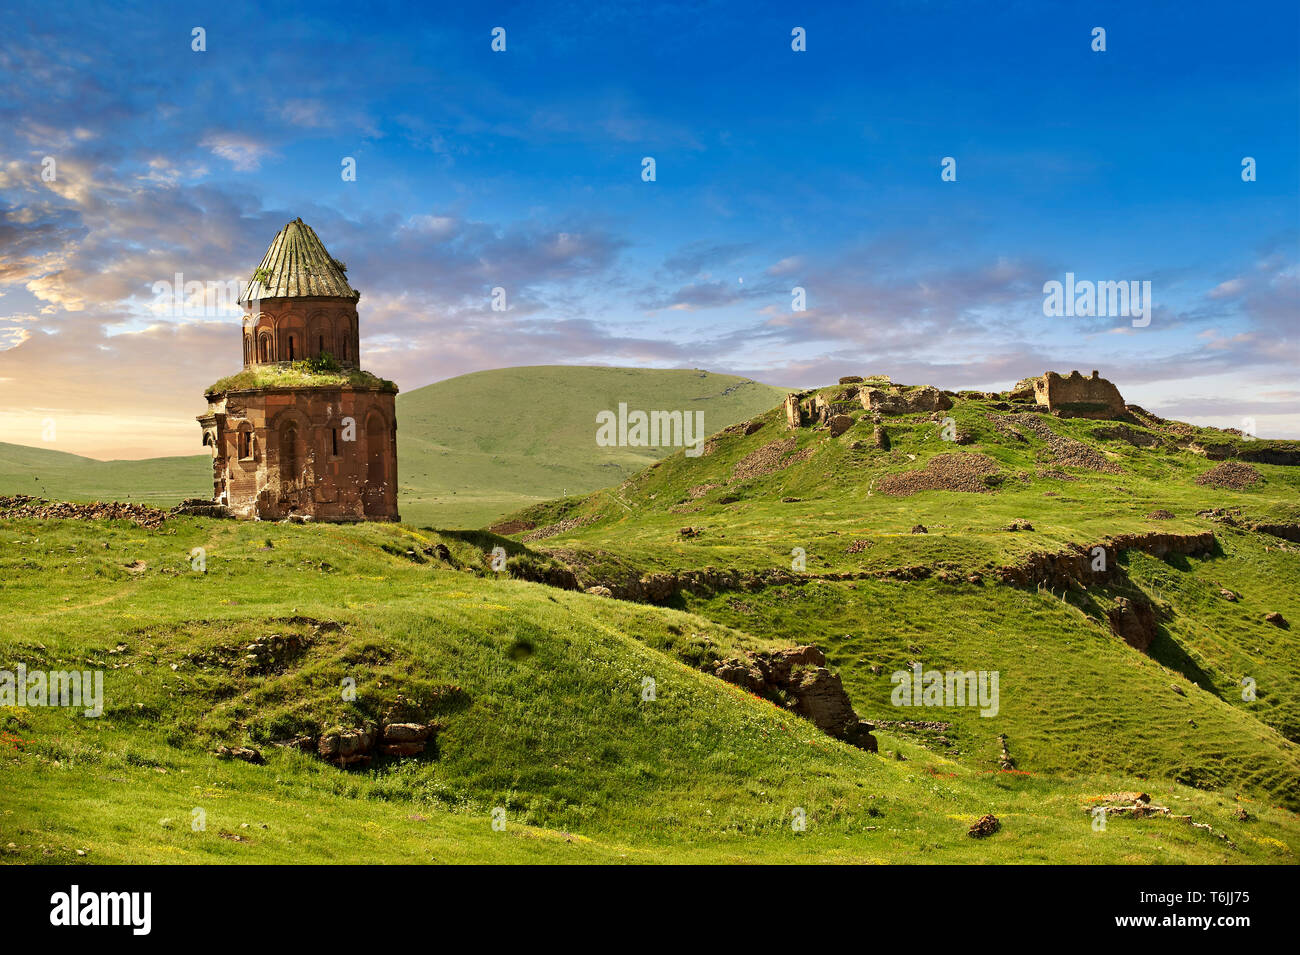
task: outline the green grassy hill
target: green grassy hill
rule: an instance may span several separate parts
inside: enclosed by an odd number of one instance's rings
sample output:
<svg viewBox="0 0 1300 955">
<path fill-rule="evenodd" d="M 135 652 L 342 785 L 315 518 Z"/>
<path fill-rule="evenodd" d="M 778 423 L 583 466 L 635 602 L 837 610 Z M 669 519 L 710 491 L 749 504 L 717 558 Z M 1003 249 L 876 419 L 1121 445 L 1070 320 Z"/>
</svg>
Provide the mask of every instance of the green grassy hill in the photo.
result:
<svg viewBox="0 0 1300 955">
<path fill-rule="evenodd" d="M 0 442 L 0 495 L 23 494 L 55 500 L 85 501 L 98 500 L 120 500 L 170 507 L 187 498 L 212 496 L 211 458 L 208 454 L 133 460 L 103 461 L 48 449 Z"/>
<path fill-rule="evenodd" d="M 860 406 L 849 429 L 833 438 L 826 427 L 789 429 L 781 408 L 718 436 L 700 459 L 675 455 L 610 490 L 522 511 L 520 536 L 574 568 L 583 586 L 604 586 L 630 596 L 671 593 L 668 604 L 782 644 L 821 645 L 866 718 L 906 724 L 901 732 L 971 768 L 996 768 L 1002 733 L 1019 768 L 1037 774 L 1118 771 L 1245 795 L 1300 810 L 1300 658 L 1291 626 L 1300 616 L 1295 580 L 1300 568 L 1300 546 L 1251 527 L 1284 524 L 1300 532 L 1300 468 L 1233 459 L 1294 453 L 1294 443 L 1251 444 L 1222 433 L 1146 417 L 1129 423 L 1059 418 L 1014 407 L 1002 396 L 965 395 L 947 412 L 882 416 L 878 427 Z M 891 676 L 918 661 L 927 669 L 999 671 L 1003 704 L 995 717 L 981 717 L 974 708 L 893 706 Z M 1144 653 L 1112 633 L 1109 615 L 1122 599 L 1151 607 L 1156 634 Z M 1217 441 L 1254 484 L 1231 488 L 1202 483 L 1225 467 L 1194 450 Z M 1206 533 L 1215 535 L 1208 554 L 1157 556 L 1162 536 Z M 1094 574 L 1089 566 L 1092 546 L 1128 535 L 1149 544 L 1110 551 L 1109 571 Z M 1084 567 L 1069 579 L 1046 572 L 1061 553 Z M 1253 681 L 1257 697 L 1243 700 L 1243 680 Z M 942 439 L 944 418 L 951 419 L 953 442 Z M 804 569 L 793 568 L 796 547 L 806 555 Z"/>
<path fill-rule="evenodd" d="M 784 397 L 784 390 L 737 377 L 699 371 L 567 366 L 536 366 L 491 370 L 452 378 L 398 396 L 400 504 L 403 518 L 415 523 L 467 527 L 483 526 L 507 512 L 536 502 L 617 484 L 674 449 L 596 446 L 596 413 L 617 410 L 621 401 L 631 410 L 703 411 L 706 434 L 710 434 L 767 409 Z"/>
<path fill-rule="evenodd" d="M 1293 863 L 1300 848 L 1300 659 L 1291 627 L 1299 619 L 1300 473 L 1288 464 L 1296 445 L 1256 443 L 1139 414 L 1126 423 L 1050 417 L 1001 396 L 964 394 L 950 411 L 880 416 L 856 410 L 846 431 L 788 426 L 782 408 L 771 408 L 713 435 L 699 458 L 672 453 L 605 490 L 524 507 L 513 536 L 401 526 L 264 525 L 179 517 L 151 531 L 118 521 L 0 520 L 0 669 L 104 669 L 105 716 L 92 720 L 60 708 L 0 708 L 0 837 L 13 861 L 650 861 Z M 878 754 L 851 748 L 787 711 L 781 692 L 758 697 L 711 674 L 719 662 L 806 642 L 823 647 L 859 714 L 877 725 Z M 345 771 L 291 745 L 293 740 L 390 721 L 438 725 L 433 750 Z M 996 715 L 969 706 L 895 706 L 892 673 L 922 669 L 997 672 L 1001 683 Z M 1141 790 L 1170 816 L 1112 816 L 1099 832 L 1088 810 Z M 516 395 L 501 441 L 479 449 L 481 469 L 512 447 L 504 437 L 544 426 Z M 1148 608 L 1150 645 L 1140 650 L 1112 630 L 1110 614 Z M 218 745 L 258 747 L 266 766 L 219 758 Z M 987 812 L 1001 820 L 997 834 L 976 840 L 966 830 Z M 512 554 L 507 574 L 493 574 L 486 555 L 496 545 Z M 575 574 L 577 591 L 515 578 L 563 580 Z M 193 547 L 205 549 L 205 573 L 190 564 Z M 195 808 L 207 814 L 203 832 L 189 826 Z M 586 425 L 566 428 L 576 448 Z"/>
<path fill-rule="evenodd" d="M 1296 816 L 1248 793 L 1212 792 L 1097 766 L 1081 772 L 994 772 L 883 729 L 879 756 L 852 749 L 771 703 L 702 673 L 693 664 L 701 651 L 723 656 L 770 642 L 692 614 L 495 577 L 484 565 L 483 550 L 502 541 L 484 533 L 438 533 L 393 526 L 270 526 L 181 517 L 154 531 L 115 521 L 0 521 L 0 669 L 103 669 L 105 714 L 96 720 L 59 708 L 0 708 L 0 847 L 4 861 L 55 863 L 166 862 L 694 861 L 987 862 L 1287 862 L 1300 848 Z M 387 717 L 440 724 L 435 751 L 345 771 L 277 741 Z M 1105 832 L 1093 832 L 1086 809 L 1108 794 L 1138 789 L 1213 832 L 1170 818 L 1112 819 Z M 213 752 L 220 745 L 259 747 L 265 766 L 221 758 Z M 966 829 L 989 811 L 1002 822 L 997 836 L 972 840 Z M 270 661 L 247 651 L 273 638 L 301 641 Z M 189 563 L 195 546 L 206 550 L 206 574 Z M 356 681 L 354 701 L 339 692 L 345 677 Z M 642 698 L 645 678 L 656 681 L 654 700 Z"/>
<path fill-rule="evenodd" d="M 785 395 L 783 390 L 744 379 L 698 371 L 539 365 L 473 373 L 398 395 L 400 510 L 407 521 L 448 527 L 480 527 L 512 510 L 566 494 L 583 493 L 614 484 L 670 452 L 672 448 L 597 447 L 595 413 L 627 403 L 631 410 L 702 410 L 707 434 L 766 410 Z M 208 454 L 130 461 L 101 461 L 46 449 L 0 443 L 0 495 L 20 493 L 60 500 L 127 500 L 169 507 L 186 498 L 211 496 L 211 463 Z"/>
</svg>

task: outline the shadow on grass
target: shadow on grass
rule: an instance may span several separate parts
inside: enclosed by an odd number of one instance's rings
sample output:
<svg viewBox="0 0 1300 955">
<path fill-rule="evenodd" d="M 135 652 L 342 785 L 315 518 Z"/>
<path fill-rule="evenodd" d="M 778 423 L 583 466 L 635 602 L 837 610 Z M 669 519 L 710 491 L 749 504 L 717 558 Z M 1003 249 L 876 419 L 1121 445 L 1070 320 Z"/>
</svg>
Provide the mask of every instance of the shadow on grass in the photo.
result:
<svg viewBox="0 0 1300 955">
<path fill-rule="evenodd" d="M 1222 700 L 1222 696 L 1208 676 L 1163 626 L 1158 626 L 1156 636 L 1146 651 L 1150 657 L 1165 666 L 1176 671 L 1205 691 Z"/>
<path fill-rule="evenodd" d="M 458 541 L 475 547 L 483 552 L 491 552 L 494 547 L 499 546 L 503 547 L 508 555 L 514 555 L 528 553 L 530 549 L 524 544 L 496 534 L 486 530 L 444 530 L 429 527 L 425 529 L 436 533 L 443 537 Z"/>
</svg>

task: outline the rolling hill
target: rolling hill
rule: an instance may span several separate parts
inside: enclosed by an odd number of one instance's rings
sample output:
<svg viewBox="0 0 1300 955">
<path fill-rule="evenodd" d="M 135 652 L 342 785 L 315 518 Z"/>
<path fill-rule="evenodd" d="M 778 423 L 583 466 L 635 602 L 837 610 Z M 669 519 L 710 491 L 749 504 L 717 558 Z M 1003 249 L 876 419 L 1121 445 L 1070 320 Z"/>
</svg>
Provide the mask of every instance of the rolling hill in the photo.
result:
<svg viewBox="0 0 1300 955">
<path fill-rule="evenodd" d="M 485 525 L 506 512 L 540 501 L 612 486 L 669 453 L 673 448 L 599 447 L 596 443 L 596 414 L 626 404 L 629 409 L 702 411 L 707 434 L 768 409 L 786 395 L 784 390 L 737 377 L 699 371 L 567 366 L 532 366 L 477 372 L 430 385 L 398 396 L 400 504 L 403 520 L 420 525 L 475 527 Z"/>
<path fill-rule="evenodd" d="M 859 405 L 835 436 L 827 425 L 791 428 L 779 407 L 714 437 L 698 459 L 675 455 L 610 490 L 521 511 L 509 526 L 517 537 L 570 566 L 581 584 L 628 598 L 664 603 L 785 645 L 811 643 L 822 647 L 860 709 L 969 766 L 997 766 L 1004 739 L 1019 767 L 1035 772 L 1074 773 L 1104 768 L 1262 798 L 1300 810 L 1300 667 L 1290 623 L 1300 619 L 1295 580 L 1300 564 L 1300 472 L 1295 442 L 1258 442 L 1129 410 L 1122 421 L 1058 417 L 1002 396 L 966 393 L 947 410 L 874 415 Z M 892 676 L 918 663 L 940 672 L 998 671 L 1003 704 L 992 718 L 970 708 L 943 707 L 940 719 L 891 704 Z M 814 393 L 848 411 L 841 385 Z"/>
<path fill-rule="evenodd" d="M 523 861 L 1293 863 L 1300 848 L 1300 670 L 1290 623 L 1300 618 L 1300 483 L 1293 442 L 1255 442 L 1126 409 L 1113 421 L 1053 415 L 1011 394 L 946 393 L 951 406 L 935 412 L 908 407 L 918 390 L 895 386 L 892 411 L 852 406 L 859 388 L 840 385 L 804 397 L 838 412 L 791 426 L 785 407 L 770 408 L 713 434 L 697 458 L 675 451 L 607 489 L 521 508 L 499 534 L 379 525 L 267 525 L 180 516 L 151 529 L 122 521 L 44 519 L 15 512 L 0 522 L 0 669 L 104 670 L 104 716 L 92 720 L 58 707 L 0 708 L 1 842 L 17 862 Z M 898 703 L 896 675 L 922 671 L 997 675 L 1000 688 L 991 708 L 942 698 Z M 855 712 L 875 725 L 876 753 L 819 730 L 816 704 L 845 694 Z M 800 652 L 781 686 L 752 682 L 758 663 L 808 643 L 824 649 L 828 671 Z M 382 752 L 390 728 L 434 734 L 427 750 Z M 349 771 L 327 761 L 345 745 L 366 755 Z M 490 552 L 500 546 L 509 558 L 495 573 Z"/>
<path fill-rule="evenodd" d="M 88 719 L 70 708 L 0 706 L 0 861 L 56 863 L 553 862 L 1287 862 L 1300 848 L 1296 815 L 1250 793 L 1210 791 L 1096 764 L 1079 772 L 995 772 L 889 727 L 878 728 L 881 753 L 868 753 L 832 739 L 783 707 L 700 671 L 699 656 L 727 656 L 772 642 L 691 613 L 563 590 L 491 573 L 483 551 L 497 545 L 527 559 L 520 545 L 482 532 L 435 534 L 392 525 L 269 525 L 183 517 L 150 531 L 125 522 L 18 519 L 0 521 L 5 547 L 0 550 L 0 670 L 94 669 L 104 672 L 103 716 Z M 297 743 L 394 720 L 436 726 L 436 744 L 420 755 L 381 757 L 350 770 L 337 768 Z M 1114 818 L 1102 835 L 1089 826 L 1088 808 L 1139 788 L 1210 833 L 1174 818 Z M 996 836 L 973 840 L 966 830 L 988 812 L 1002 822 Z M 207 554 L 203 571 L 191 561 L 195 547 Z"/>
<path fill-rule="evenodd" d="M 22 494 L 54 500 L 84 501 L 99 500 L 120 500 L 169 507 L 187 498 L 210 497 L 212 492 L 211 459 L 208 454 L 145 459 L 104 461 L 49 449 L 0 442 L 0 495 Z"/>
<path fill-rule="evenodd" d="M 442 527 L 479 527 L 514 509 L 555 497 L 586 492 L 615 484 L 673 449 L 597 446 L 595 415 L 625 402 L 631 410 L 702 410 L 707 434 L 763 411 L 785 396 L 783 390 L 744 379 L 701 371 L 568 366 L 535 366 L 471 373 L 398 395 L 399 502 L 404 521 Z M 118 499 L 169 507 L 186 498 L 211 496 L 210 458 L 206 454 L 132 461 L 100 461 L 46 449 L 0 443 L 0 495 L 20 493 L 60 500 Z"/>
</svg>

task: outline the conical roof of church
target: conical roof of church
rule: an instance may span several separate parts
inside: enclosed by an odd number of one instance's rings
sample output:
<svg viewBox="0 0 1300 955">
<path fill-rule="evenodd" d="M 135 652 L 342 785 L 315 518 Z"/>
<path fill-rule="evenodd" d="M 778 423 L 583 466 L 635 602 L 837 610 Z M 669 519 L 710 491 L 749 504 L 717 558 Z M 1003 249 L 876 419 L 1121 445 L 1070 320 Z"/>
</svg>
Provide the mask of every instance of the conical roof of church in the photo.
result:
<svg viewBox="0 0 1300 955">
<path fill-rule="evenodd" d="M 343 265 L 328 252 L 315 232 L 299 217 L 284 226 L 273 240 L 240 299 L 240 303 L 261 299 L 296 297 L 341 297 L 357 301 L 361 295 L 348 284 Z"/>
</svg>

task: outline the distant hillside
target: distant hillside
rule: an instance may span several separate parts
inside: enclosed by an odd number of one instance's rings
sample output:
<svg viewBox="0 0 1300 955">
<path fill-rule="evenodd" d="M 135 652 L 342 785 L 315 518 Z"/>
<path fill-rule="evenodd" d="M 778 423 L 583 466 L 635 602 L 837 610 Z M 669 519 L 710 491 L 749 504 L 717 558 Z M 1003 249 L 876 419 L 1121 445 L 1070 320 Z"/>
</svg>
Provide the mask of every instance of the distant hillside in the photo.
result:
<svg viewBox="0 0 1300 955">
<path fill-rule="evenodd" d="M 443 527 L 479 527 L 510 511 L 556 497 L 584 493 L 616 484 L 674 449 L 598 447 L 595 440 L 597 411 L 617 411 L 620 401 L 631 410 L 702 411 L 706 435 L 770 409 L 784 398 L 785 390 L 741 378 L 702 371 L 564 366 L 531 366 L 480 372 L 449 379 L 398 396 L 400 508 L 405 522 Z M 0 443 L 0 494 L 20 493 L 65 500 L 126 500 L 169 506 L 189 497 L 208 497 L 211 493 L 211 467 L 208 455 L 107 462 L 42 448 Z"/>
<path fill-rule="evenodd" d="M 62 500 L 119 500 L 171 506 L 188 497 L 209 497 L 212 491 L 211 460 L 209 454 L 120 461 L 103 461 L 59 451 L 0 442 L 0 494 L 19 493 Z"/>
<path fill-rule="evenodd" d="M 631 410 L 702 411 L 706 435 L 774 407 L 787 391 L 745 379 L 703 371 L 567 366 L 532 366 L 485 371 L 452 378 L 398 396 L 400 507 L 404 521 L 448 527 L 479 527 L 512 510 L 552 498 L 583 493 L 617 484 L 675 449 L 596 446 L 596 413 L 617 410 L 621 401 Z"/>
</svg>

